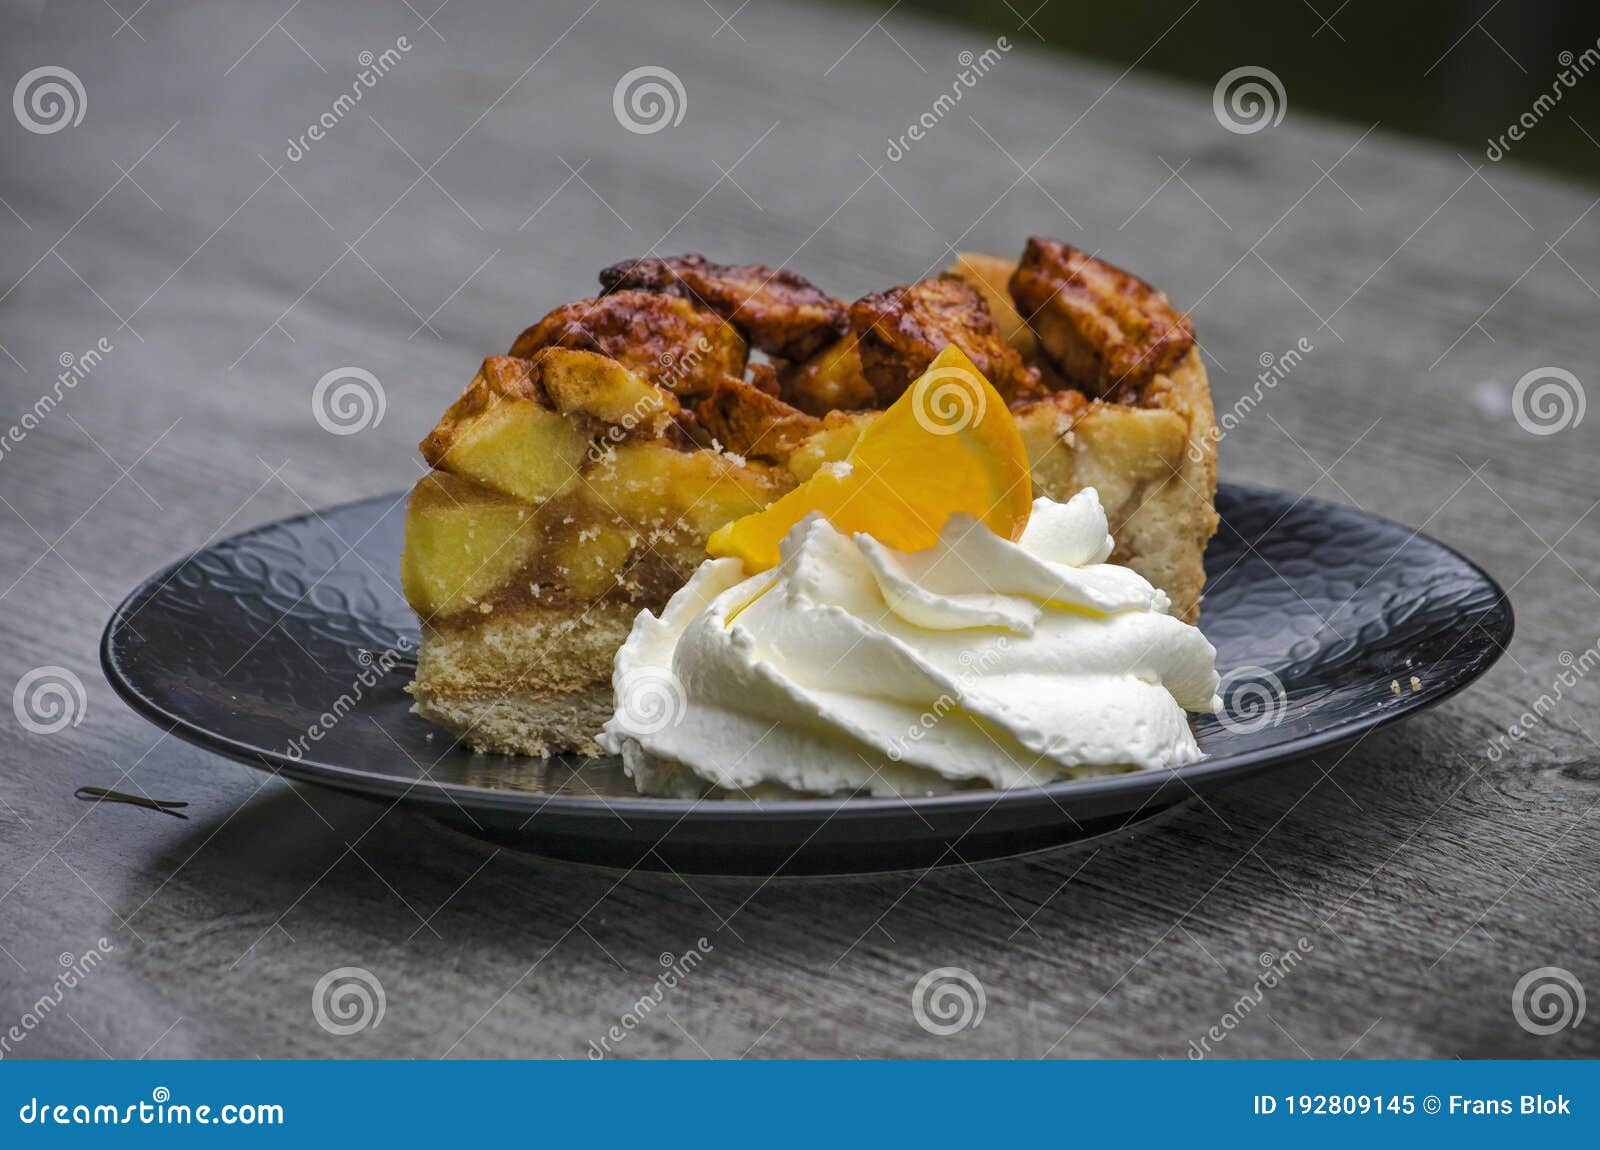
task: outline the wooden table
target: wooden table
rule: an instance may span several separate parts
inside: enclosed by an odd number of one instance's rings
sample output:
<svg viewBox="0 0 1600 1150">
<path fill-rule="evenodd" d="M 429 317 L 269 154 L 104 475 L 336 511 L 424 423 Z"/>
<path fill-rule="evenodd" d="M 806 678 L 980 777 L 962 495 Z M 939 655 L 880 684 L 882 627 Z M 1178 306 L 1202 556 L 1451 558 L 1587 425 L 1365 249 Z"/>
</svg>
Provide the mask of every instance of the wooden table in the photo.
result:
<svg viewBox="0 0 1600 1150">
<path fill-rule="evenodd" d="M 1536 435 L 1513 412 L 1513 385 L 1536 369 L 1563 368 L 1591 388 L 1600 354 L 1600 246 L 1593 191 L 1356 125 L 1287 114 L 1257 132 L 1226 131 L 1205 91 L 1050 54 L 1020 30 L 1007 49 L 898 10 L 789 4 L 671 3 L 447 4 L 421 26 L 411 3 L 182 6 L 52 9 L 4 37 L 5 83 L 42 64 L 70 67 L 84 87 L 83 121 L 40 134 L 5 116 L 0 184 L 0 424 L 20 417 L 102 338 L 110 348 L 0 460 L 0 688 L 45 665 L 67 668 L 87 689 L 78 724 L 49 735 L 0 724 L 0 1035 L 103 937 L 111 953 L 5 1056 L 582 1056 L 657 980 L 660 954 L 711 944 L 701 966 L 614 1049 L 620 1056 L 1184 1056 L 1215 1026 L 1218 1056 L 1565 1056 L 1600 1053 L 1600 1019 L 1541 1038 L 1517 1024 L 1512 987 L 1531 969 L 1559 966 L 1600 993 L 1597 682 L 1584 678 L 1495 761 L 1489 744 L 1600 639 L 1596 418 Z M 1307 340 L 1315 350 L 1222 443 L 1224 476 L 1363 506 L 1465 549 L 1512 591 L 1520 622 L 1510 654 L 1472 691 L 1351 751 L 1267 776 L 1102 849 L 873 879 L 746 882 L 607 872 L 494 853 L 410 814 L 287 784 L 165 737 L 118 702 L 98 672 L 95 643 L 112 605 L 148 571 L 223 534 L 315 506 L 405 487 L 419 474 L 415 443 L 485 355 L 553 304 L 589 290 L 598 267 L 654 247 L 791 265 L 845 296 L 924 275 L 956 247 L 1013 252 L 1028 232 L 1055 234 L 1149 275 L 1196 315 L 1221 411 L 1253 391 L 1260 361 Z M 319 377 L 349 365 L 379 377 L 388 402 L 381 423 L 344 438 L 319 429 L 309 399 Z M 970 970 L 986 991 L 982 1025 L 935 1037 L 913 1019 L 913 985 L 943 965 Z M 313 1020 L 312 986 L 331 969 L 368 969 L 386 992 L 382 1024 L 341 1038 Z M 648 65 L 680 78 L 682 121 L 628 131 L 612 108 L 619 78 Z M 79 785 L 133 788 L 190 803 L 188 820 L 72 797 Z M 1303 940 L 1304 961 L 1246 1010 L 1265 952 L 1285 955 Z M 967 58 L 983 76 L 941 105 Z M 374 83 L 338 105 L 371 58 Z"/>
</svg>

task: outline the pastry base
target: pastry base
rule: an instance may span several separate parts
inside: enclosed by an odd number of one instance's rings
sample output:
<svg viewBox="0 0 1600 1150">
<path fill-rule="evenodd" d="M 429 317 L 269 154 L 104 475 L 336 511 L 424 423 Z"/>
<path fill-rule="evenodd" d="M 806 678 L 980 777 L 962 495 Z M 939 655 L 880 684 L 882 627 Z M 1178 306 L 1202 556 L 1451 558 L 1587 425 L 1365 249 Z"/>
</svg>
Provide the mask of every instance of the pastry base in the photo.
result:
<svg viewBox="0 0 1600 1150">
<path fill-rule="evenodd" d="M 638 607 L 601 601 L 580 613 L 555 609 L 507 611 L 476 624 L 424 628 L 415 679 L 408 689 L 415 699 L 412 711 L 449 729 L 476 751 L 543 756 L 566 752 L 600 755 L 594 736 L 613 712 L 611 669 L 615 653 L 630 632 Z"/>
</svg>

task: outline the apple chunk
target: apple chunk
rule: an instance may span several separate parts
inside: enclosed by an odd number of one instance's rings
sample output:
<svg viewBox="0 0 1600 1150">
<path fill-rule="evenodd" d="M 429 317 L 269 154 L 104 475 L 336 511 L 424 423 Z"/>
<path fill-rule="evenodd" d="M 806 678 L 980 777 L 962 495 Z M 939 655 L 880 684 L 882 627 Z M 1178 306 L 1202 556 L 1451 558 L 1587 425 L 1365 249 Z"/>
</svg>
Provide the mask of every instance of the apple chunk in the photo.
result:
<svg viewBox="0 0 1600 1150">
<path fill-rule="evenodd" d="M 423 477 L 414 488 L 407 507 L 404 548 L 401 563 L 402 588 L 410 605 L 425 621 L 473 607 L 480 598 L 506 582 L 517 569 L 530 560 L 541 544 L 536 509 L 524 502 L 449 473 L 434 471 Z"/>
<path fill-rule="evenodd" d="M 614 359 L 589 351 L 552 348 L 542 351 L 534 364 L 541 382 L 555 407 L 564 413 L 584 415 L 625 431 L 639 430 L 645 436 L 659 435 L 680 411 L 680 403 L 672 393 L 658 387 Z"/>
<path fill-rule="evenodd" d="M 433 468 L 476 480 L 492 489 L 537 504 L 564 492 L 576 483 L 588 443 L 584 432 L 567 417 L 549 408 L 532 361 L 503 357 L 491 357 L 421 445 L 422 454 Z"/>
<path fill-rule="evenodd" d="M 590 488 L 603 507 L 616 513 L 629 528 L 646 533 L 683 527 L 703 538 L 724 523 L 762 508 L 793 485 L 782 472 L 756 461 L 741 463 L 709 450 L 683 452 L 656 442 L 620 444 L 611 458 L 589 472 Z"/>
</svg>

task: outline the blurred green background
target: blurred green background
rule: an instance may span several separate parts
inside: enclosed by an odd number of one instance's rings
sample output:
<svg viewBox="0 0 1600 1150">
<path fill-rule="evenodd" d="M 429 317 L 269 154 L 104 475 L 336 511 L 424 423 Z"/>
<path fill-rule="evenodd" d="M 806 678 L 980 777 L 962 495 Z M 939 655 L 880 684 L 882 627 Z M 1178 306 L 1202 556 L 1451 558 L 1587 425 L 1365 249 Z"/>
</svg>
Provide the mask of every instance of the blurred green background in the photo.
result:
<svg viewBox="0 0 1600 1150">
<path fill-rule="evenodd" d="M 1591 52 L 1587 74 L 1583 54 L 1600 40 L 1600 2 L 1591 0 L 1401 0 L 1165 0 L 901 0 L 904 7 L 1007 36 L 1016 44 L 1093 56 L 1117 67 L 1139 62 L 1140 71 L 1166 74 L 1209 87 L 1227 70 L 1245 64 L 1269 67 L 1284 83 L 1290 111 L 1302 109 L 1447 142 L 1475 163 L 1484 159 L 1487 146 L 1553 88 L 1566 58 L 1573 84 L 1511 151 L 1513 161 L 1600 180 L 1600 55 Z"/>
</svg>

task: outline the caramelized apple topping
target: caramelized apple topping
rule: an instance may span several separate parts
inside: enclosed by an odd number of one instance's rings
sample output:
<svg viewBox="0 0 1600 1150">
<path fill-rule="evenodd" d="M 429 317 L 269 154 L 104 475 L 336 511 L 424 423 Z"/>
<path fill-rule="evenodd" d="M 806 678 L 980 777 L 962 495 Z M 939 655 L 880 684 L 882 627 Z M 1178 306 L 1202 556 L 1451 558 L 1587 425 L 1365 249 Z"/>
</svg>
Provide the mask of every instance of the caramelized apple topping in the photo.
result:
<svg viewBox="0 0 1600 1150">
<path fill-rule="evenodd" d="M 601 353 L 614 359 L 662 387 L 682 395 L 695 395 L 711 390 L 722 377 L 744 373 L 748 351 L 744 338 L 715 314 L 678 297 L 638 291 L 623 291 L 596 299 L 578 300 L 559 306 L 521 334 L 512 346 L 510 355 L 527 358 L 545 347 L 561 347 Z"/>
<path fill-rule="evenodd" d="M 696 403 L 694 413 L 700 430 L 724 450 L 740 456 L 780 463 L 795 446 L 821 428 L 822 421 L 743 381 L 727 377 L 711 394 Z"/>
<path fill-rule="evenodd" d="M 848 325 L 844 303 L 826 295 L 803 277 L 786 269 L 775 269 L 759 264 L 721 266 L 693 253 L 671 258 L 648 257 L 616 263 L 600 272 L 600 281 L 607 294 L 628 289 L 675 294 L 700 304 L 741 330 L 752 345 L 762 351 L 789 360 L 803 360 L 846 333 Z"/>
<path fill-rule="evenodd" d="M 1158 374 L 1170 371 L 1195 343 L 1191 319 L 1171 305 L 1166 296 L 1143 280 L 1060 241 L 1033 236 L 1029 241 L 1008 286 L 1021 314 L 1035 332 L 1046 356 L 1070 383 L 1093 397 L 1136 404 L 1145 385 Z"/>
<path fill-rule="evenodd" d="M 790 366 L 780 372 L 781 395 L 788 402 L 809 414 L 821 417 L 833 411 L 871 409 L 877 406 L 877 395 L 863 373 L 856 337 L 852 334 L 824 348 L 806 361 Z"/>
<path fill-rule="evenodd" d="M 863 373 L 873 390 L 879 407 L 890 405 L 924 371 L 942 349 L 953 344 L 962 350 L 1008 403 L 1038 390 L 1037 371 L 1026 366 L 1017 352 L 1009 346 L 981 296 L 967 283 L 951 278 L 936 278 L 867 295 L 854 303 L 849 311 Z"/>
</svg>

